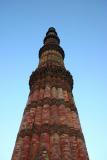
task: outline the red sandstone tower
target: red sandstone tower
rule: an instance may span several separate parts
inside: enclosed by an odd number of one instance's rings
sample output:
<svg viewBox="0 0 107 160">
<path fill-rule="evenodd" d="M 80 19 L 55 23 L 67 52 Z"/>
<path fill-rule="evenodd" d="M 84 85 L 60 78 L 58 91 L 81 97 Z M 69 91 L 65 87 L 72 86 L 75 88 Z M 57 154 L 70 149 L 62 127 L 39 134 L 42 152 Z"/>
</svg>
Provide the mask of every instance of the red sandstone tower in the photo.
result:
<svg viewBox="0 0 107 160">
<path fill-rule="evenodd" d="M 73 81 L 72 76 L 69 71 L 67 71 L 64 65 L 64 52 L 60 45 L 60 40 L 54 28 L 51 27 L 46 34 L 46 36 L 44 39 L 44 43 L 43 47 L 39 51 L 39 63 L 38 67 L 32 74 L 29 81 L 30 91 L 27 104 L 24 111 L 23 117 L 19 131 L 17 137 L 15 146 L 12 157 L 12 160 L 89 160 L 85 143 L 83 134 L 81 128 L 79 119 L 77 109 L 75 105 L 72 92 L 73 86 Z"/>
</svg>

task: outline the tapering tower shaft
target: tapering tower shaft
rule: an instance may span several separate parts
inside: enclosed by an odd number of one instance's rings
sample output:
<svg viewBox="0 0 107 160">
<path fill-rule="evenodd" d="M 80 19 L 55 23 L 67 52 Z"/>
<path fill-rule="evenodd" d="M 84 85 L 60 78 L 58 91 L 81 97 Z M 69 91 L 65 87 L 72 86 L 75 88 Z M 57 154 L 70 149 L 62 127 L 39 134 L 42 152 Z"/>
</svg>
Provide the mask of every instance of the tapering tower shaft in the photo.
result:
<svg viewBox="0 0 107 160">
<path fill-rule="evenodd" d="M 37 69 L 31 74 L 29 82 L 30 88 L 30 92 L 27 104 L 24 111 L 23 117 L 17 138 L 15 146 L 12 157 L 12 160 L 89 160 L 86 147 L 84 138 L 80 124 L 78 113 L 77 109 L 75 105 L 72 92 L 73 86 L 73 81 L 72 76 L 69 71 L 67 71 L 64 65 L 64 52 L 60 45 L 60 40 L 57 34 L 55 28 L 51 27 L 46 34 L 46 36 L 44 39 L 44 43 L 43 47 L 39 51 L 39 63 Z"/>
</svg>

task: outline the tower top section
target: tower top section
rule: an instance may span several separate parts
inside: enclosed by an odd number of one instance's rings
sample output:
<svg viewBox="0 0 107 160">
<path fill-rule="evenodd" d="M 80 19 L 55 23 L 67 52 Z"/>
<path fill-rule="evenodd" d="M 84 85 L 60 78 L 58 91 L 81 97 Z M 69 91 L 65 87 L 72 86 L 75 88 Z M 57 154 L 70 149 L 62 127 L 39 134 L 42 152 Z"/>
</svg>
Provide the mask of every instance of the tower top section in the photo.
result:
<svg viewBox="0 0 107 160">
<path fill-rule="evenodd" d="M 44 39 L 44 44 L 55 44 L 59 45 L 60 44 L 60 40 L 54 27 L 50 27 L 48 30 Z"/>
<path fill-rule="evenodd" d="M 46 52 L 44 51 L 53 50 L 58 51 L 62 56 L 64 60 L 64 55 L 65 57 L 63 49 L 60 47 L 60 40 L 56 31 L 54 27 L 50 27 L 46 33 L 46 35 L 43 41 L 43 45 L 44 44 L 42 48 L 40 48 L 39 53 L 39 58 L 41 58 L 42 53 Z"/>
</svg>

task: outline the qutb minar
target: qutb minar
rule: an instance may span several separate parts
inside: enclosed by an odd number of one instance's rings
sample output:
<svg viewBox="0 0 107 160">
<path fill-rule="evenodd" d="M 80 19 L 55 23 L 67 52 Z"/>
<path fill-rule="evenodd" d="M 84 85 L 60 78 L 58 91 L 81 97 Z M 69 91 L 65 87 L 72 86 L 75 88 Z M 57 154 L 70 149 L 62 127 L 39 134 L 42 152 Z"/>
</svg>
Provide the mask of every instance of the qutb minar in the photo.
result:
<svg viewBox="0 0 107 160">
<path fill-rule="evenodd" d="M 73 80 L 72 76 L 69 71 L 67 71 L 64 65 L 64 57 L 65 55 L 63 50 L 60 46 L 60 40 L 55 29 L 56 28 L 51 27 L 47 32 L 44 39 L 44 43 L 43 47 L 39 51 L 39 63 L 37 69 L 31 74 L 29 82 L 30 91 L 27 104 L 24 111 L 22 120 L 19 131 L 17 137 L 16 142 L 11 160 L 89 160 L 86 146 L 84 138 L 80 124 L 78 113 L 74 100 L 72 91 L 73 87 Z"/>
</svg>

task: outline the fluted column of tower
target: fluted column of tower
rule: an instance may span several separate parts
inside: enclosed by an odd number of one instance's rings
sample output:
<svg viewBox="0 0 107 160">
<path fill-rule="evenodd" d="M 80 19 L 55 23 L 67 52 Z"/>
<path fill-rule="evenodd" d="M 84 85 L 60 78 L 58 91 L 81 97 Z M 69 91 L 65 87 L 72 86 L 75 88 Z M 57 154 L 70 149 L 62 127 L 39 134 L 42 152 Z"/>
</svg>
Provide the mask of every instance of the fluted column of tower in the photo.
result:
<svg viewBox="0 0 107 160">
<path fill-rule="evenodd" d="M 86 147 L 84 138 L 80 124 L 77 108 L 76 108 L 72 92 L 73 86 L 73 81 L 72 76 L 69 71 L 67 71 L 64 65 L 64 52 L 60 45 L 60 40 L 57 34 L 55 28 L 51 27 L 46 34 L 46 36 L 44 39 L 44 43 L 43 47 L 39 51 L 39 64 L 36 70 L 32 74 L 29 81 L 30 91 L 27 104 L 25 108 L 21 124 L 12 156 L 12 160 L 89 160 Z"/>
</svg>

